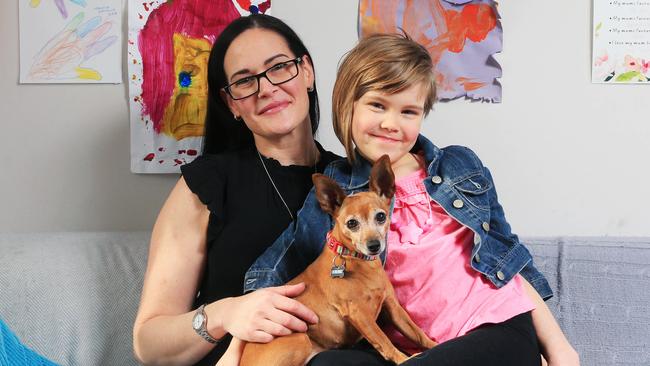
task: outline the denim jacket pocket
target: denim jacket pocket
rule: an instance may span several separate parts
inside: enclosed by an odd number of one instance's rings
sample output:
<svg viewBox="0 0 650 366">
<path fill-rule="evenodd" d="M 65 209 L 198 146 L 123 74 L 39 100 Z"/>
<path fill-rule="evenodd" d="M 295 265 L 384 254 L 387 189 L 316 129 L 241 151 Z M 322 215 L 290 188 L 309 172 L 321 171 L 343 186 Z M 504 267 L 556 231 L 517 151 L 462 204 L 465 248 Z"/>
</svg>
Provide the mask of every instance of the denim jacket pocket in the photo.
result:
<svg viewBox="0 0 650 366">
<path fill-rule="evenodd" d="M 489 211 L 490 209 L 490 205 L 488 191 L 492 188 L 492 184 L 489 179 L 480 173 L 476 173 L 454 184 L 455 189 L 466 201 L 470 203 L 475 207 L 482 210 Z"/>
</svg>

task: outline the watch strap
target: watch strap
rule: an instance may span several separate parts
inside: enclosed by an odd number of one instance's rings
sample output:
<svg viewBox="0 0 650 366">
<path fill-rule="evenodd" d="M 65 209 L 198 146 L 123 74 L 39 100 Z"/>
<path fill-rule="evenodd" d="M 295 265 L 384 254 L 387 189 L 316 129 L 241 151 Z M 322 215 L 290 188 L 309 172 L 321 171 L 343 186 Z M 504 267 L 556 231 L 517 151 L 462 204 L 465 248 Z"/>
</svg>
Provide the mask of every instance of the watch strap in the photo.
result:
<svg viewBox="0 0 650 366">
<path fill-rule="evenodd" d="M 196 332 L 198 333 L 202 338 L 208 342 L 216 345 L 217 344 L 221 341 L 220 340 L 213 338 L 205 329 L 201 329 Z"/>
<path fill-rule="evenodd" d="M 200 328 L 198 329 L 193 328 L 198 335 L 208 342 L 217 345 L 220 341 L 220 339 L 216 339 L 214 338 L 208 333 L 206 325 L 207 325 L 207 316 L 204 309 L 206 305 L 204 304 L 197 309 L 195 316 L 199 314 L 203 317 L 203 321 Z"/>
</svg>

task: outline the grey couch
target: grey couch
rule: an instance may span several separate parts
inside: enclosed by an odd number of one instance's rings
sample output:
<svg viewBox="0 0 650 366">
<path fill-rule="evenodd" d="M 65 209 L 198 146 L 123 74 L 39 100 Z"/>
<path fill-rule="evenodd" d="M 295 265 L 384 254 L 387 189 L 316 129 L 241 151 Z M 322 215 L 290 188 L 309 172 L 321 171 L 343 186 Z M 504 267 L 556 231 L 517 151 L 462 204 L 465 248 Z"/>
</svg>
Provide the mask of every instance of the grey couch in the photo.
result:
<svg viewBox="0 0 650 366">
<path fill-rule="evenodd" d="M 138 306 L 148 251 L 148 234 L 141 232 L 135 233 L 103 232 L 98 233 L 8 234 L 0 234 L 0 316 L 24 343 L 48 358 L 63 365 L 91 366 L 96 365 L 137 365 L 132 352 L 132 326 Z"/>
<path fill-rule="evenodd" d="M 147 256 L 149 233 L 102 232 L 98 233 L 0 234 L 0 314 L 23 342 L 47 357 L 63 365 L 135 365 L 131 344 L 132 336 L 131 329 L 138 304 Z M 568 337 L 581 355 L 583 365 L 631 366 L 650 365 L 650 239 L 620 238 L 529 238 L 524 240 L 534 255 L 537 266 L 548 278 L 556 295 L 548 303 Z"/>
</svg>

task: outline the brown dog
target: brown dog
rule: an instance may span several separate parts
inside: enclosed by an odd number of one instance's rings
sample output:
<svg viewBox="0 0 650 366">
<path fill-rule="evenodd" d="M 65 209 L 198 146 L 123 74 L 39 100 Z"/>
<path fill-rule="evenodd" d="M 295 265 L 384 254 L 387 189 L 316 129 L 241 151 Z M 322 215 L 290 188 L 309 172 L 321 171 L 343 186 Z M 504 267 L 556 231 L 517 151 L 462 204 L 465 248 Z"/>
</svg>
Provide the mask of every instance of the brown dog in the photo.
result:
<svg viewBox="0 0 650 366">
<path fill-rule="evenodd" d="M 302 366 L 319 351 L 353 345 L 363 337 L 386 359 L 400 364 L 409 358 L 394 346 L 376 323 L 380 312 L 384 320 L 391 321 L 402 334 L 425 349 L 436 346 L 411 319 L 398 302 L 378 256 L 386 247 L 386 236 L 389 225 L 389 206 L 395 191 L 394 178 L 388 156 L 383 156 L 373 165 L 369 183 L 370 191 L 357 193 L 347 197 L 335 181 L 321 174 L 314 174 L 313 179 L 319 203 L 322 209 L 334 218 L 335 223 L 322 253 L 304 272 L 289 282 L 289 284 L 304 282 L 307 288 L 297 299 L 316 313 L 320 319 L 318 324 L 309 326 L 307 333 L 298 333 L 276 338 L 269 343 L 247 343 L 240 362 L 241 366 L 265 365 Z"/>
</svg>

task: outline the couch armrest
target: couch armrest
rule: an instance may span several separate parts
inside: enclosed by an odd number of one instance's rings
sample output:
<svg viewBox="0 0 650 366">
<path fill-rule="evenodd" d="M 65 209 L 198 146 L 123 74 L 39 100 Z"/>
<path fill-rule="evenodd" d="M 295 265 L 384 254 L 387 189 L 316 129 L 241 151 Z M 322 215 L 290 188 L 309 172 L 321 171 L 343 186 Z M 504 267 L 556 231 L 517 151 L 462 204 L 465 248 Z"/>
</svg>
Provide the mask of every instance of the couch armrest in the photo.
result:
<svg viewBox="0 0 650 366">
<path fill-rule="evenodd" d="M 529 238 L 524 241 L 533 255 L 536 266 L 547 277 L 555 295 L 547 303 L 569 339 L 581 356 L 581 365 L 650 365 L 650 238 L 601 238 L 559 237 L 555 238 Z"/>
<path fill-rule="evenodd" d="M 141 232 L 100 232 L 84 233 L 0 234 L 0 315 L 24 344 L 61 365 L 137 365 L 132 352 L 132 327 L 139 302 L 148 251 L 149 233 Z"/>
</svg>

